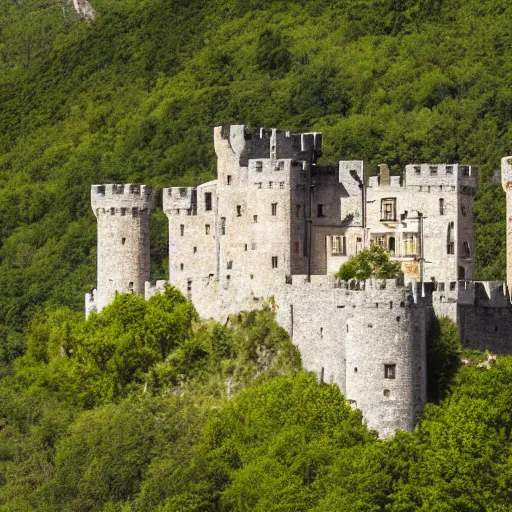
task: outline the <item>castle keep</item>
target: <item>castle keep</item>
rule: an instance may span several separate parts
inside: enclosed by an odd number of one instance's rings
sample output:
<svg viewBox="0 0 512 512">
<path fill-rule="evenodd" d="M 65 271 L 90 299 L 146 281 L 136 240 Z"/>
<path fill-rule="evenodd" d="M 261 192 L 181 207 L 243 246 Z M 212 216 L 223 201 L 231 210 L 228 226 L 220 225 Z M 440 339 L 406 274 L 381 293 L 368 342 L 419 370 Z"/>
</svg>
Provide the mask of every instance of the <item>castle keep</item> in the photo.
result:
<svg viewBox="0 0 512 512">
<path fill-rule="evenodd" d="M 274 297 L 278 320 L 299 347 L 305 368 L 316 372 L 321 380 L 338 384 L 348 400 L 361 409 L 370 427 L 377 429 L 382 437 L 391 436 L 397 429 L 411 430 L 426 401 L 426 343 L 434 313 L 451 317 L 459 326 L 462 342 L 468 347 L 506 352 L 510 350 L 512 309 L 504 283 L 473 283 L 474 257 L 472 200 L 477 188 L 477 170 L 471 166 L 455 164 L 414 164 L 406 166 L 403 176 L 391 176 L 387 165 L 381 165 L 379 175 L 365 178 L 363 161 L 341 161 L 336 167 L 316 164 L 322 150 L 322 136 L 318 133 L 293 134 L 277 130 L 248 130 L 243 124 L 214 128 L 214 139 L 218 174 L 216 180 L 194 187 L 176 187 L 163 189 L 163 208 L 169 220 L 169 282 L 190 298 L 201 316 L 222 319 L 241 310 L 259 308 L 264 300 Z M 98 221 L 98 289 L 86 298 L 86 315 L 112 302 L 115 292 L 132 292 L 149 297 L 163 288 L 165 281 L 149 283 L 149 214 L 154 196 L 145 185 L 93 185 L 92 206 Z M 334 273 L 352 256 L 372 245 L 383 246 L 402 267 L 404 282 L 391 280 L 344 283 L 334 279 Z M 504 159 L 507 178 L 505 188 L 512 183 L 512 168 L 508 159 Z"/>
</svg>

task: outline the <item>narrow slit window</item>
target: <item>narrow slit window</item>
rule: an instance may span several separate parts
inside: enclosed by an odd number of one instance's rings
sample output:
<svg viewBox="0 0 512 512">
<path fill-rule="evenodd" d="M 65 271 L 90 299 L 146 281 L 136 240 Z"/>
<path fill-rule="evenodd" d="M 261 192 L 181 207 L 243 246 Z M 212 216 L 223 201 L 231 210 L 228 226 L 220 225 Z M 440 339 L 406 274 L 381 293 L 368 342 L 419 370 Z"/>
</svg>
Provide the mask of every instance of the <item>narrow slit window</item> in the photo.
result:
<svg viewBox="0 0 512 512">
<path fill-rule="evenodd" d="M 240 217 L 242 216 L 242 209 L 241 205 L 237 205 L 236 209 L 237 211 L 237 216 Z"/>
<path fill-rule="evenodd" d="M 317 207 L 317 216 L 320 217 L 324 217 L 324 205 L 322 204 L 318 204 Z"/>
<path fill-rule="evenodd" d="M 395 379 L 396 377 L 396 364 L 385 364 L 384 367 L 384 377 L 388 379 Z"/>
<path fill-rule="evenodd" d="M 255 166 L 256 173 L 257 172 L 262 172 L 263 168 L 263 165 L 261 161 L 256 161 Z"/>
<path fill-rule="evenodd" d="M 221 235 L 225 235 L 226 233 L 226 219 L 225 217 L 221 217 L 221 223 L 220 221 L 221 227 Z"/>
<path fill-rule="evenodd" d="M 180 236 L 184 236 L 185 230 L 185 225 L 181 224 L 180 227 Z"/>
<path fill-rule="evenodd" d="M 277 214 L 277 203 L 272 203 L 271 208 L 271 210 L 272 216 L 276 216 Z"/>
<path fill-rule="evenodd" d="M 454 254 L 455 244 L 455 235 L 454 222 L 450 222 L 448 225 L 447 238 L 447 254 L 452 255 Z"/>
<path fill-rule="evenodd" d="M 137 216 L 138 218 L 139 211 L 137 207 L 133 207 L 132 210 L 132 217 L 136 218 Z"/>
<path fill-rule="evenodd" d="M 444 199 L 442 198 L 440 198 L 439 201 L 439 213 L 440 215 L 444 215 L 445 209 L 444 203 Z"/>
<path fill-rule="evenodd" d="M 206 235 L 210 234 L 210 224 L 206 224 L 205 227 L 205 233 Z"/>
<path fill-rule="evenodd" d="M 210 192 L 206 192 L 205 195 L 205 210 L 207 211 L 211 211 L 212 209 L 212 193 Z"/>
<path fill-rule="evenodd" d="M 126 240 L 127 239 L 123 237 L 121 241 L 122 245 L 125 245 Z"/>
<path fill-rule="evenodd" d="M 272 256 L 272 268 L 274 269 L 278 268 L 278 257 L 276 256 Z"/>
<path fill-rule="evenodd" d="M 227 185 L 231 185 L 232 183 L 232 177 L 231 175 L 227 175 Z"/>
</svg>

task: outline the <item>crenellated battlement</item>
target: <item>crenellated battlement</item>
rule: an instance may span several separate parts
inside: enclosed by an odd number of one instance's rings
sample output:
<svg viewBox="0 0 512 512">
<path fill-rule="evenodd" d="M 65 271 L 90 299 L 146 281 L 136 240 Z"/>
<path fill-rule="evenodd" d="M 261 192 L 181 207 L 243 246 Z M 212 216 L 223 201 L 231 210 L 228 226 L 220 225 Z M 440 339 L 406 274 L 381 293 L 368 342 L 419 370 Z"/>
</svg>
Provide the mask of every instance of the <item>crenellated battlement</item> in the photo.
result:
<svg viewBox="0 0 512 512">
<path fill-rule="evenodd" d="M 115 215 L 134 215 L 134 212 L 141 213 L 147 213 L 153 208 L 154 200 L 153 192 L 151 186 L 136 184 L 106 184 L 102 185 L 91 185 L 91 205 L 93 210 L 96 215 L 102 214 Z"/>
<path fill-rule="evenodd" d="M 163 208 L 165 212 L 169 214 L 186 215 L 197 215 L 197 210 L 198 198 L 197 187 L 171 187 L 163 189 Z"/>
<path fill-rule="evenodd" d="M 214 130 L 214 141 L 217 157 L 222 158 L 229 157 L 236 160 L 241 167 L 247 167 L 249 160 L 260 159 L 268 159 L 272 160 L 291 159 L 299 153 L 310 151 L 316 157 L 320 156 L 322 151 L 322 134 L 317 132 L 309 133 L 293 134 L 289 131 L 274 129 L 266 129 L 262 128 L 250 129 L 243 125 L 218 126 Z"/>
</svg>

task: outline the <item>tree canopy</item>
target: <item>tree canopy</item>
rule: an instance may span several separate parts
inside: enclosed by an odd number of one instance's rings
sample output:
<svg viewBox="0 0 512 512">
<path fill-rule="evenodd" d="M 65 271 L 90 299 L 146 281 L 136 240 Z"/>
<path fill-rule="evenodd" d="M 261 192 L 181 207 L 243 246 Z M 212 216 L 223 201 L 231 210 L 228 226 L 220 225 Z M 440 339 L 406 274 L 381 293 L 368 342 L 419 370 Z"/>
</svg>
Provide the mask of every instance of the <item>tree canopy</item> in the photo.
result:
<svg viewBox="0 0 512 512">
<path fill-rule="evenodd" d="M 392 279 L 401 276 L 401 267 L 399 262 L 391 261 L 389 252 L 377 245 L 374 245 L 369 248 L 364 250 L 353 256 L 345 263 L 341 265 L 339 270 L 335 275 L 340 279 L 346 281 L 353 279 L 360 280 L 364 280 L 372 278 L 383 279 Z"/>
</svg>

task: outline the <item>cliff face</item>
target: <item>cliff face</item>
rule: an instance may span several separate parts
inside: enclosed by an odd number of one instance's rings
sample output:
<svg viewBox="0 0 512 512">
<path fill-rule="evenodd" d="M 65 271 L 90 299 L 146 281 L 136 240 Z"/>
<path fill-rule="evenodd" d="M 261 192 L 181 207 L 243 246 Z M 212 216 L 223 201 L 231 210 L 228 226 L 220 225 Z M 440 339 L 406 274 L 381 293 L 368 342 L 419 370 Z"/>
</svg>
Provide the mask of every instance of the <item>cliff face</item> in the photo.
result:
<svg viewBox="0 0 512 512">
<path fill-rule="evenodd" d="M 90 20 L 94 20 L 96 17 L 96 12 L 88 0 L 69 0 L 68 3 L 70 4 L 72 3 L 75 10 L 78 15 L 82 18 Z"/>
</svg>

